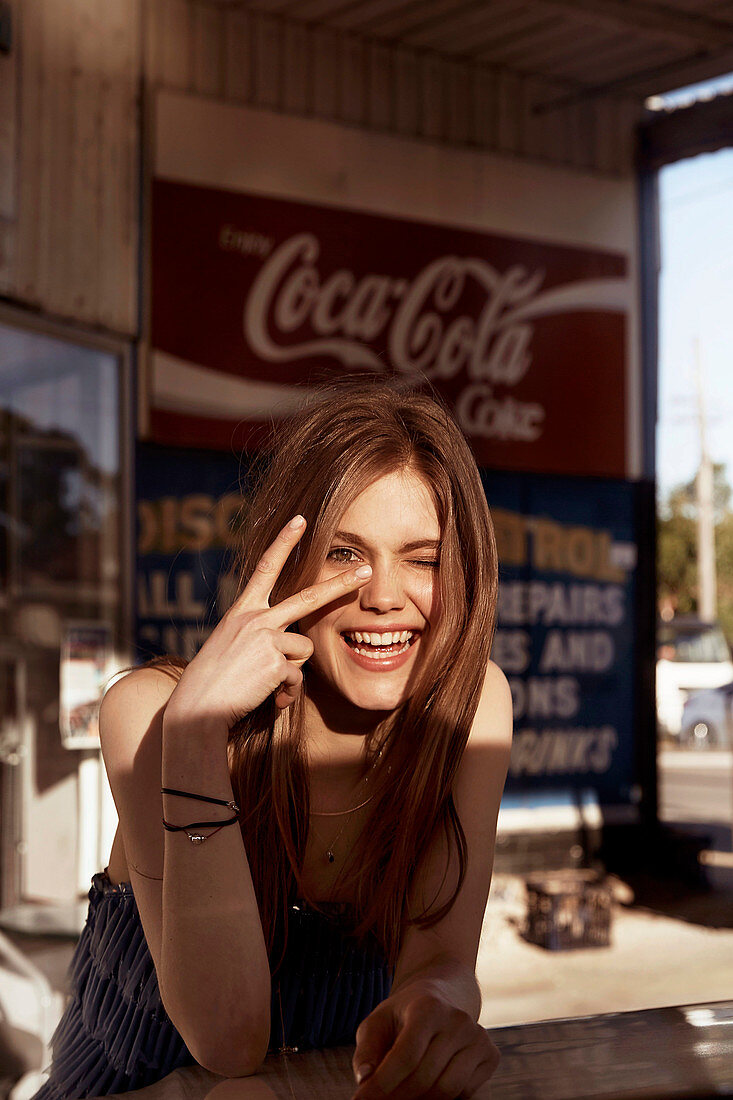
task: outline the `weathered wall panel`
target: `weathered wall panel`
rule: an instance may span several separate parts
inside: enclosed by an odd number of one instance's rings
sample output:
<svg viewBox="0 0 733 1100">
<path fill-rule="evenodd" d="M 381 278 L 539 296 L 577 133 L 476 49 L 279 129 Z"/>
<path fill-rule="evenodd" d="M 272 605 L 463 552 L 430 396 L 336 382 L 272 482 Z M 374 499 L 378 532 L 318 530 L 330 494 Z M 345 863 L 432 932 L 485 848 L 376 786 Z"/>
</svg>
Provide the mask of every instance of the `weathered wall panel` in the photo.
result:
<svg viewBox="0 0 733 1100">
<path fill-rule="evenodd" d="M 359 125 L 364 123 L 366 116 L 366 47 L 362 40 L 346 34 L 342 40 L 342 61 L 339 77 L 339 83 L 341 110 L 341 117 L 344 122 Z"/>
<path fill-rule="evenodd" d="M 255 15 L 253 19 L 253 29 L 252 34 L 254 79 L 253 100 L 259 106 L 276 108 L 281 105 L 282 85 L 280 77 L 282 36 L 280 25 L 275 19 L 267 16 Z"/>
<path fill-rule="evenodd" d="M 103 327 L 121 333 L 131 333 L 137 325 L 140 155 L 139 124 L 141 114 L 138 62 L 140 43 L 139 20 L 129 18 L 129 0 L 105 0 L 106 19 L 104 26 L 106 43 L 117 42 L 117 49 L 100 86 L 100 172 L 99 217 L 98 320 Z"/>
<path fill-rule="evenodd" d="M 17 137 L 16 116 L 17 106 L 16 102 L 18 69 L 16 52 L 12 51 L 8 54 L 0 54 L 0 219 L 14 219 L 16 211 L 15 206 L 15 197 L 16 141 Z M 9 4 L 13 20 L 17 19 L 18 5 L 16 0 Z"/>
<path fill-rule="evenodd" d="M 306 63 L 310 78 L 309 82 L 311 94 L 307 99 L 308 111 L 318 117 L 330 120 L 340 117 L 339 77 L 340 73 L 340 61 L 339 52 L 340 36 L 330 28 L 316 28 L 311 29 L 306 40 L 310 56 Z"/>
<path fill-rule="evenodd" d="M 131 335 L 136 331 L 139 126 L 140 25 L 138 0 L 25 0 L 17 12 L 15 43 L 18 64 L 19 132 L 17 159 L 17 210 L 12 224 L 6 228 L 14 257 L 3 273 L 2 289 L 11 297 L 53 315 Z"/>
<path fill-rule="evenodd" d="M 194 88 L 204 94 L 220 96 L 225 95 L 225 70 L 226 44 L 224 14 L 221 9 L 199 6 L 194 9 L 192 33 L 194 80 Z"/>
<path fill-rule="evenodd" d="M 511 71 L 447 60 L 439 54 L 362 39 L 331 27 L 307 26 L 261 10 L 214 10 L 194 0 L 164 0 L 146 9 L 147 76 L 151 85 L 190 90 L 232 101 L 364 126 L 370 129 L 485 149 L 619 176 L 629 172 L 628 144 L 618 122 L 629 117 L 623 101 L 596 98 L 537 111 L 543 101 L 561 98 L 568 85 L 525 77 Z"/>
<path fill-rule="evenodd" d="M 396 131 L 402 135 L 411 136 L 418 133 L 419 105 L 418 100 L 418 71 L 417 60 L 414 52 L 404 49 L 394 49 L 394 123 Z"/>
<path fill-rule="evenodd" d="M 39 304 L 38 274 L 39 270 L 41 222 L 40 218 L 42 149 L 40 125 L 41 106 L 45 99 L 44 87 L 46 75 L 43 64 L 44 21 L 41 0 L 25 0 L 18 30 L 20 37 L 23 80 L 18 85 L 20 104 L 19 110 L 21 137 L 18 148 L 18 190 L 22 192 L 22 201 L 18 202 L 15 243 L 15 258 L 14 269 L 8 272 L 8 292 L 33 305 Z"/>
<path fill-rule="evenodd" d="M 309 74 L 308 63 L 309 59 L 306 27 L 300 24 L 289 23 L 284 27 L 282 47 L 283 83 L 283 109 L 288 112 L 298 114 L 306 114 L 308 106 Z"/>
<path fill-rule="evenodd" d="M 0 291 L 48 313 L 133 336 L 137 332 L 138 224 L 141 132 L 140 89 L 161 87 L 396 134 L 620 176 L 630 172 L 634 105 L 600 98 L 537 112 L 540 105 L 562 97 L 567 85 L 540 81 L 406 45 L 397 47 L 351 34 L 346 20 L 339 28 L 300 24 L 264 10 L 231 9 L 193 0 L 15 0 L 16 44 L 11 59 L 2 59 L 4 120 L 0 153 L 15 171 L 4 170 L 0 196 Z"/>
<path fill-rule="evenodd" d="M 19 136 L 17 127 L 18 105 L 18 73 L 17 53 L 12 51 L 7 55 L 0 55 L 0 292 L 7 291 L 15 261 L 15 224 L 17 216 L 17 167 Z M 13 24 L 17 26 L 18 0 L 11 0 L 10 7 Z"/>
<path fill-rule="evenodd" d="M 225 40 L 224 63 L 225 67 L 224 80 L 225 87 L 224 96 L 232 102 L 246 102 L 252 98 L 251 18 L 250 13 L 244 9 L 236 9 L 225 13 L 225 23 L 223 32 Z"/>
</svg>

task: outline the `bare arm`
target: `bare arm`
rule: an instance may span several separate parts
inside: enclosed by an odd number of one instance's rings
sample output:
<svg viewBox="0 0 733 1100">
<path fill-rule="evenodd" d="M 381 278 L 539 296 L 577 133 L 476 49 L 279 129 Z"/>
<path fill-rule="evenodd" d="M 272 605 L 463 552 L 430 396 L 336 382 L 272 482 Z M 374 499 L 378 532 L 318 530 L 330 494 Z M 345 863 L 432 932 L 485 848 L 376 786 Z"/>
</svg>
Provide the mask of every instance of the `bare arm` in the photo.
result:
<svg viewBox="0 0 733 1100">
<path fill-rule="evenodd" d="M 407 1100 L 424 1095 L 471 1096 L 497 1067 L 498 1051 L 477 1023 L 482 1001 L 475 975 L 475 963 L 492 870 L 498 809 L 509 760 L 512 728 L 510 691 L 504 675 L 490 662 L 477 712 L 456 780 L 454 797 L 469 849 L 463 886 L 450 912 L 431 929 L 408 928 L 400 951 L 391 993 L 358 1028 L 354 1064 L 356 1078 L 363 1081 L 356 1094 L 359 1100 L 372 1100 L 389 1095 Z M 442 835 L 421 865 L 412 888 L 412 904 L 419 912 L 430 899 L 448 900 L 457 877 L 456 861 L 445 881 L 446 849 Z"/>
<path fill-rule="evenodd" d="M 303 679 L 299 668 L 313 650 L 309 639 L 284 629 L 297 619 L 366 582 L 353 568 L 269 608 L 269 593 L 302 530 L 287 527 L 269 550 L 248 587 L 177 681 L 158 670 L 142 669 L 129 674 L 107 693 L 99 717 L 104 758 L 119 815 L 126 855 L 145 935 L 155 965 L 164 1006 L 195 1058 L 205 1067 L 228 1077 L 253 1073 L 266 1055 L 270 1024 L 270 975 L 265 943 L 247 857 L 238 825 L 226 827 L 198 846 L 191 843 L 186 833 L 164 831 L 161 818 L 180 825 L 195 821 L 228 820 L 233 812 L 225 807 L 161 793 L 161 785 L 230 801 L 233 797 L 227 754 L 228 733 L 233 723 L 273 693 L 280 708 L 292 703 Z"/>
<path fill-rule="evenodd" d="M 128 865 L 146 939 L 155 965 L 164 1006 L 197 1061 L 216 1072 L 232 1077 L 254 1071 L 266 1052 L 269 1036 L 269 968 L 255 896 L 240 830 L 235 826 L 222 830 L 211 841 L 194 848 L 185 834 L 163 831 L 161 784 L 232 799 L 225 741 L 223 745 L 180 735 L 172 752 L 169 734 L 164 734 L 164 708 L 175 682 L 157 670 L 138 670 L 119 682 L 106 695 L 100 717 L 103 752 L 121 823 Z M 201 818 L 202 803 L 176 798 L 181 806 L 167 809 L 168 819 L 183 823 Z M 232 816 L 225 808 L 210 806 L 202 819 L 210 820 Z"/>
</svg>

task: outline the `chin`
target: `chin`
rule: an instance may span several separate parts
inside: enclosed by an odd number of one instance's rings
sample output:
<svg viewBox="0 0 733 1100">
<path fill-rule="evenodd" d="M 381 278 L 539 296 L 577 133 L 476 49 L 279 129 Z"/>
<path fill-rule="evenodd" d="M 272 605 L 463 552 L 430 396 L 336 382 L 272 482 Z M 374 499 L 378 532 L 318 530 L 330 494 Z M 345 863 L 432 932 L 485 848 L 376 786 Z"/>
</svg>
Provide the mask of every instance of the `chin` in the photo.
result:
<svg viewBox="0 0 733 1100">
<path fill-rule="evenodd" d="M 356 693 L 340 692 L 349 703 L 365 711 L 388 712 L 395 710 L 409 698 L 411 692 L 405 690 L 401 691 L 377 693 L 371 692 L 360 692 Z"/>
<path fill-rule="evenodd" d="M 391 712 L 404 703 L 412 693 L 411 685 L 403 678 L 392 683 L 385 683 L 382 674 L 375 674 L 373 679 L 381 682 L 368 682 L 373 678 L 369 675 L 365 682 L 355 682 L 352 675 L 339 675 L 338 670 L 331 670 L 331 674 L 316 669 L 312 690 L 315 695 L 324 690 L 334 700 L 339 700 L 348 707 L 352 707 L 369 712 Z"/>
</svg>

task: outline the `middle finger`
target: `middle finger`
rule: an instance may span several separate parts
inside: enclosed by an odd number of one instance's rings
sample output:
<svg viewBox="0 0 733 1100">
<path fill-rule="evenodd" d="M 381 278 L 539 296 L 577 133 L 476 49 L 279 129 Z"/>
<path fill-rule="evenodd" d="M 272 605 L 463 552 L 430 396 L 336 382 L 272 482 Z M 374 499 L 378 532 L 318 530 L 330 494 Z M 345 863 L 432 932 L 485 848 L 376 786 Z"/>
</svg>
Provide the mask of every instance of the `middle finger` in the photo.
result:
<svg viewBox="0 0 733 1100">
<path fill-rule="evenodd" d="M 276 628 L 282 629 L 337 599 L 365 585 L 371 576 L 371 567 L 365 563 L 355 568 L 347 570 L 319 583 L 310 586 L 294 594 L 273 607 L 266 615 L 269 623 Z"/>
</svg>

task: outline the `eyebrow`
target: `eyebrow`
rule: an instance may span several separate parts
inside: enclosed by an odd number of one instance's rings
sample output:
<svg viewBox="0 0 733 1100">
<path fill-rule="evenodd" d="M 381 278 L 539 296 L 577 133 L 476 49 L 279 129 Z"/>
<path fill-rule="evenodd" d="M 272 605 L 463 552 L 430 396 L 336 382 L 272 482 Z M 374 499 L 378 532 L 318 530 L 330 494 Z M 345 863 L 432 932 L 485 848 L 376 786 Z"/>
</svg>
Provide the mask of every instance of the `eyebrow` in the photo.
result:
<svg viewBox="0 0 733 1100">
<path fill-rule="evenodd" d="M 441 539 L 419 539 L 412 541 L 406 542 L 399 548 L 401 552 L 408 552 L 420 549 L 439 549 L 441 545 Z M 334 541 L 337 540 L 362 545 L 366 545 L 365 541 L 358 535 L 352 532 L 339 530 L 334 533 Z"/>
</svg>

